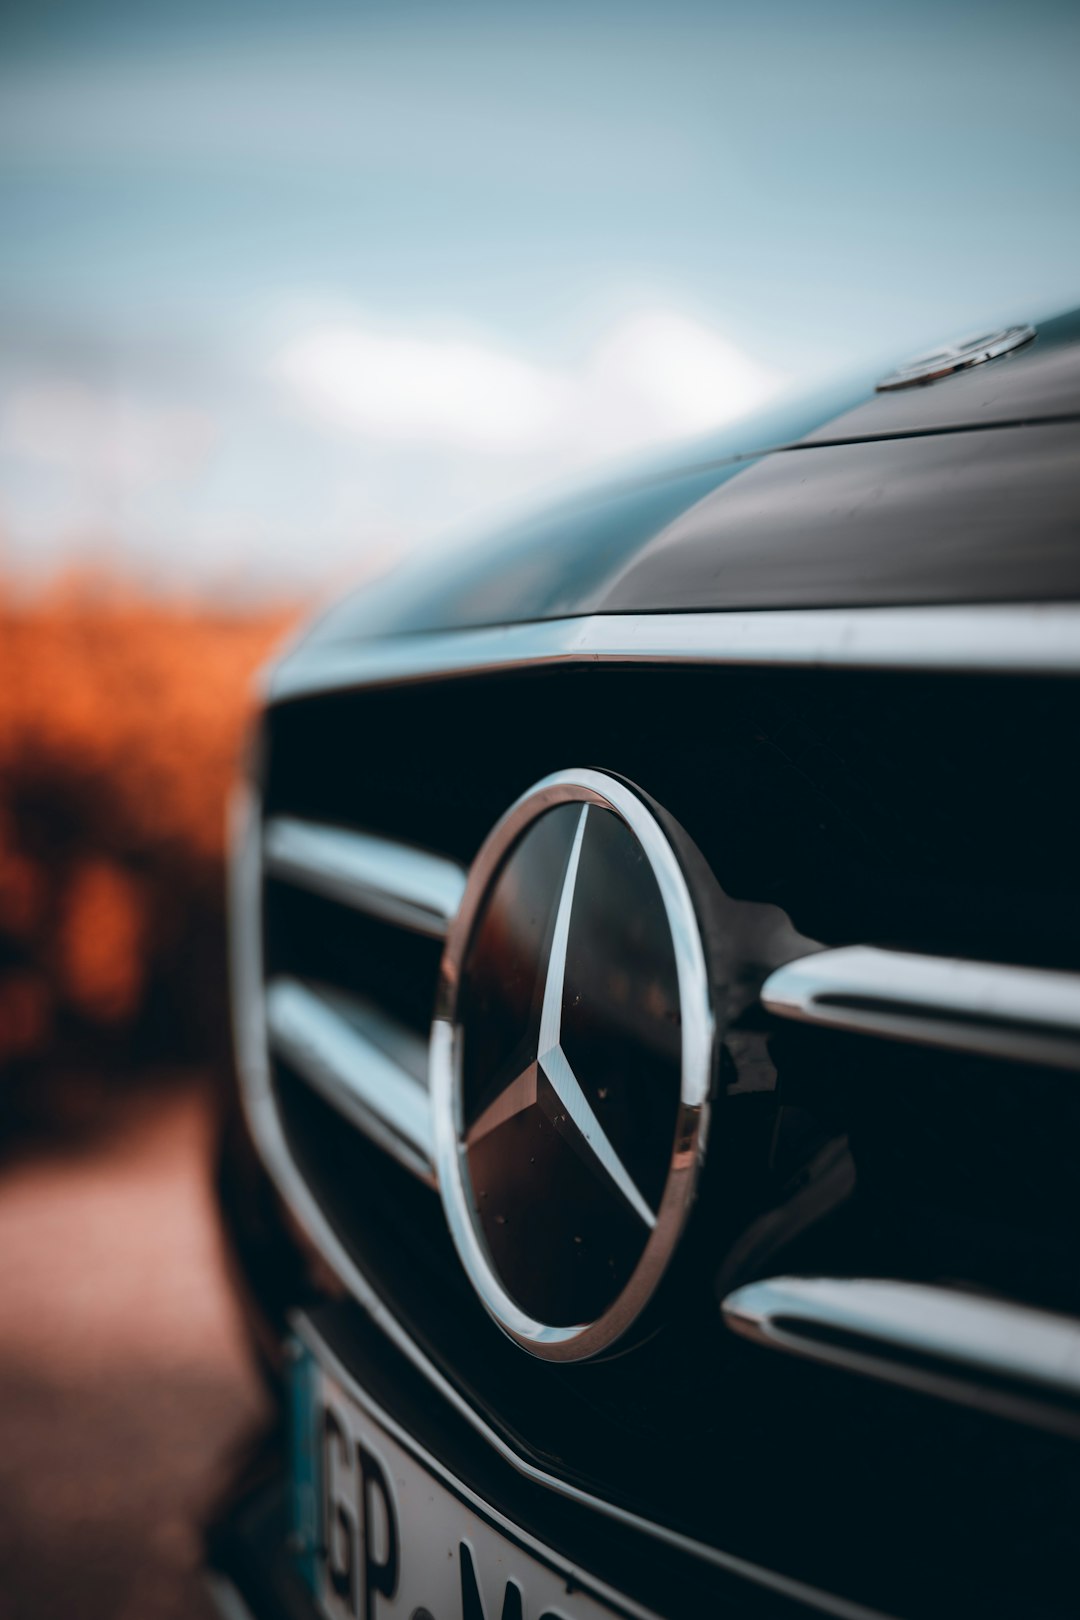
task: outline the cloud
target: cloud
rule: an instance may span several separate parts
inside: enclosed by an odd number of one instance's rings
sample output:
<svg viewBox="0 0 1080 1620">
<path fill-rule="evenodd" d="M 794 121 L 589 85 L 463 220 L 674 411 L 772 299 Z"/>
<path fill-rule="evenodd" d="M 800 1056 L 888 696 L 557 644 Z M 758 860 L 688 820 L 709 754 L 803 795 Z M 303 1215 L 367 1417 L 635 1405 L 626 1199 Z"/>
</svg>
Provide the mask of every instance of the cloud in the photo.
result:
<svg viewBox="0 0 1080 1620">
<path fill-rule="evenodd" d="M 217 434 L 212 417 L 204 411 L 172 405 L 152 404 L 62 379 L 41 379 L 13 389 L 0 411 L 0 452 L 132 488 L 190 474 L 205 460 Z"/>
<path fill-rule="evenodd" d="M 616 328 L 594 351 L 572 388 L 577 397 L 576 430 L 596 452 L 630 450 L 652 442 L 697 434 L 727 423 L 765 403 L 783 387 L 784 379 L 752 359 L 716 330 L 673 311 L 660 309 L 638 313 Z"/>
<path fill-rule="evenodd" d="M 555 471 L 652 443 L 706 431 L 755 408 L 777 392 L 784 379 L 753 360 L 715 330 L 669 309 L 640 311 L 617 326 L 574 367 L 548 367 L 491 342 L 436 338 L 384 331 L 357 319 L 315 326 L 290 341 L 273 359 L 271 373 L 308 412 L 368 444 L 478 453 L 486 457 L 524 457 Z"/>
<path fill-rule="evenodd" d="M 556 424 L 564 385 L 560 378 L 489 344 L 393 335 L 350 323 L 317 328 L 291 342 L 276 358 L 272 369 L 314 413 L 370 441 L 499 451 L 516 450 L 546 441 Z"/>
</svg>

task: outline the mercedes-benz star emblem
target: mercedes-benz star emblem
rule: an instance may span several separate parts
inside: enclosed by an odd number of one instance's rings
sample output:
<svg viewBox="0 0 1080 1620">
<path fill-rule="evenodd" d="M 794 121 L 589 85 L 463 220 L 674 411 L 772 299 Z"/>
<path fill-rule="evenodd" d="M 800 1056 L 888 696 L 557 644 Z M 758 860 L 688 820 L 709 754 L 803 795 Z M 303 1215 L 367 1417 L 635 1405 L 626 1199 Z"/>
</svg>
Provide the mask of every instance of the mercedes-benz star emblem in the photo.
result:
<svg viewBox="0 0 1080 1620">
<path fill-rule="evenodd" d="M 432 1043 L 432 1091 L 439 1178 L 452 1235 L 484 1305 L 509 1335 L 538 1355 L 561 1360 L 595 1355 L 625 1333 L 654 1294 L 685 1224 L 704 1142 L 713 1056 L 713 1019 L 705 951 L 681 853 L 641 795 L 622 780 L 583 769 L 548 778 L 524 796 L 498 824 L 479 853 L 445 950 Z"/>
</svg>

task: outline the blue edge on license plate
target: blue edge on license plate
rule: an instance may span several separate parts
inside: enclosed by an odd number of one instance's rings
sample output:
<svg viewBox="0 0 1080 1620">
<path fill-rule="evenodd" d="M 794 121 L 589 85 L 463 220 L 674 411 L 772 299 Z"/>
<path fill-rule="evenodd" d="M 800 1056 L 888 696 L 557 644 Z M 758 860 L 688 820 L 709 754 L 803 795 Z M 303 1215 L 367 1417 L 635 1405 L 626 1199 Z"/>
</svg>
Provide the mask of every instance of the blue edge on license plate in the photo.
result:
<svg viewBox="0 0 1080 1620">
<path fill-rule="evenodd" d="M 312 1353 L 299 1339 L 289 1340 L 290 1370 L 291 1458 L 290 1478 L 291 1498 L 290 1525 L 297 1573 L 313 1595 L 317 1588 L 316 1560 L 319 1535 L 319 1480 L 315 1416 L 315 1401 L 318 1367 Z"/>
</svg>

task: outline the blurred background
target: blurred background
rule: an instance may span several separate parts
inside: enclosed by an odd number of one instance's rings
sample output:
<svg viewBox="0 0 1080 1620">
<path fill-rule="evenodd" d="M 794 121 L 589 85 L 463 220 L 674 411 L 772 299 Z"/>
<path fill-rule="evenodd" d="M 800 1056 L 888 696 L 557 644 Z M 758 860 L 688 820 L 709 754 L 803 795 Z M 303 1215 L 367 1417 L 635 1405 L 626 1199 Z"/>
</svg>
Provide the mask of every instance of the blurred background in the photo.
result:
<svg viewBox="0 0 1080 1620">
<path fill-rule="evenodd" d="M 1075 304 L 1080 251 L 1080 6 L 936 0 L 625 4 L 254 3 L 39 0 L 0 7 L 0 1615 L 198 1615 L 197 1526 L 221 1451 L 260 1415 L 260 1398 L 228 1308 L 209 1195 L 212 1078 L 228 1061 L 222 874 L 224 807 L 255 671 L 283 633 L 329 593 L 385 570 L 416 547 L 450 548 L 496 513 L 643 448 L 720 425 L 791 389 L 998 321 L 1029 320 Z"/>
</svg>

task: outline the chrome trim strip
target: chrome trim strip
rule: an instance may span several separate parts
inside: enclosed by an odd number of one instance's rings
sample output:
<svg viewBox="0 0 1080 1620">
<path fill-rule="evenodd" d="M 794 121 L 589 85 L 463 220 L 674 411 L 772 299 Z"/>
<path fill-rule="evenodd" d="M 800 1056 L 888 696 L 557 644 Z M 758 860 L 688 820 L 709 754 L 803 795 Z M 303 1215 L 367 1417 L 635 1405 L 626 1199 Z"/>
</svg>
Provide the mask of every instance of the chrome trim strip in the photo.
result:
<svg viewBox="0 0 1080 1620">
<path fill-rule="evenodd" d="M 742 1286 L 722 1302 L 727 1325 L 752 1341 L 1053 1430 L 1080 1435 L 1080 1321 L 1043 1311 L 936 1286 L 889 1280 L 780 1277 Z"/>
<path fill-rule="evenodd" d="M 427 1044 L 404 1029 L 392 1032 L 396 1048 L 411 1048 L 406 1065 L 396 1060 L 378 1039 L 385 1017 L 373 1009 L 370 1017 L 364 1005 L 285 977 L 272 981 L 266 991 L 266 1017 L 270 1049 L 290 1064 L 342 1115 L 419 1178 L 435 1186 L 432 1119 L 424 1073 Z"/>
<path fill-rule="evenodd" d="M 912 954 L 863 946 L 850 946 L 813 954 L 780 967 L 766 980 L 761 993 L 762 1005 L 776 1016 L 828 1028 L 1068 1069 L 1080 1069 L 1080 974 Z"/>
<path fill-rule="evenodd" d="M 386 685 L 556 664 L 645 663 L 1026 674 L 1080 674 L 1080 604 L 983 605 L 594 615 L 491 628 L 404 634 L 391 639 L 296 649 L 263 675 L 263 697 L 269 704 L 319 692 Z"/>
<path fill-rule="evenodd" d="M 442 938 L 458 908 L 466 883 L 466 871 L 452 860 L 374 835 L 289 817 L 269 818 L 264 833 L 264 859 L 268 872 L 368 914 L 434 938 Z"/>
<path fill-rule="evenodd" d="M 265 1028 L 265 1007 L 262 977 L 262 845 L 260 807 L 256 794 L 246 786 L 235 792 L 230 809 L 230 963 L 235 1041 L 244 1110 L 258 1151 L 298 1230 L 399 1352 L 406 1356 L 436 1390 L 508 1464 L 520 1474 L 570 1500 L 714 1566 L 840 1620 L 889 1620 L 885 1615 L 701 1543 L 592 1495 L 527 1460 L 502 1439 L 415 1343 L 342 1244 L 294 1164 L 275 1106 Z"/>
</svg>

